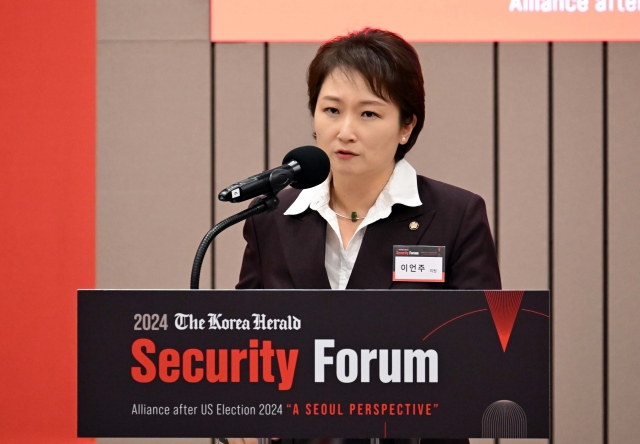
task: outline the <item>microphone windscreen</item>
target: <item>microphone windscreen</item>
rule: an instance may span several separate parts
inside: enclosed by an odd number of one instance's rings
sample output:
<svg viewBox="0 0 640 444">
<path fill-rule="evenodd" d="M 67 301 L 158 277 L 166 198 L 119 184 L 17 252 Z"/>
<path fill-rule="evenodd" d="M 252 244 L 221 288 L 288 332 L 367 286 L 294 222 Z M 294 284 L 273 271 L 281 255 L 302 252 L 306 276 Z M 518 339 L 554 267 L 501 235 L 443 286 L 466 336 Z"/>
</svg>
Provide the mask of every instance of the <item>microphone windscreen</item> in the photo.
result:
<svg viewBox="0 0 640 444">
<path fill-rule="evenodd" d="M 304 189 L 313 187 L 322 183 L 328 177 L 330 170 L 330 161 L 326 153 L 320 148 L 313 146 L 303 146 L 294 149 L 287 154 L 282 161 L 284 165 L 294 160 L 301 166 L 301 177 L 290 185 L 297 189 Z"/>
</svg>

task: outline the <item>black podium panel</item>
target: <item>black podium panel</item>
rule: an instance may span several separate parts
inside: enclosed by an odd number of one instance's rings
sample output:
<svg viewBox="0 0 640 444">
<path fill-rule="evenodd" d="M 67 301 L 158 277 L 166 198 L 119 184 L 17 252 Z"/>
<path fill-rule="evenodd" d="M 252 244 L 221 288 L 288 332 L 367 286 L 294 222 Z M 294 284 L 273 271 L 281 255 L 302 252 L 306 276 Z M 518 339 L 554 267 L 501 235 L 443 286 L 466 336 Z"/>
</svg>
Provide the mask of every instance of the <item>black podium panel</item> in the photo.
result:
<svg viewBox="0 0 640 444">
<path fill-rule="evenodd" d="M 78 292 L 78 437 L 201 437 L 224 436 L 379 438 L 549 437 L 550 388 L 549 383 L 549 293 L 545 291 L 296 291 L 82 290 Z"/>
</svg>

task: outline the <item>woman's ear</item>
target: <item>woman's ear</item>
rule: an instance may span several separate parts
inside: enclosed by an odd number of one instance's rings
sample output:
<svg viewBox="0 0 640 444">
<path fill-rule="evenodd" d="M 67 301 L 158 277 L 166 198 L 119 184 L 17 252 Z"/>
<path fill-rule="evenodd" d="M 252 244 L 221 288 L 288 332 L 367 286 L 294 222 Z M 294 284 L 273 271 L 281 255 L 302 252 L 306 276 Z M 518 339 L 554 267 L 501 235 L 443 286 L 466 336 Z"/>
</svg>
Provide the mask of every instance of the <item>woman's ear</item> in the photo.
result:
<svg viewBox="0 0 640 444">
<path fill-rule="evenodd" d="M 402 126 L 400 132 L 401 144 L 405 144 L 409 139 L 413 129 L 415 126 L 417 122 L 417 118 L 414 114 L 411 122 Z"/>
</svg>

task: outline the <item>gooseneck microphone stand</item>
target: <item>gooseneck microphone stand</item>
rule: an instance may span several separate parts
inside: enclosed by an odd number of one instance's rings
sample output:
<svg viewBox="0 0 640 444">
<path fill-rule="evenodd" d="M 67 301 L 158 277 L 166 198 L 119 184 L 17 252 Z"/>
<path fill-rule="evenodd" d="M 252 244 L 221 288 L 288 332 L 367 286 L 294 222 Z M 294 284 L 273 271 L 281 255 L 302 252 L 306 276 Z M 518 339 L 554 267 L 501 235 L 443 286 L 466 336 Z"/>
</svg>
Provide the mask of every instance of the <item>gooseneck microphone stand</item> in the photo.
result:
<svg viewBox="0 0 640 444">
<path fill-rule="evenodd" d="M 271 212 L 277 208 L 279 204 L 279 200 L 275 194 L 270 194 L 256 202 L 256 204 L 241 212 L 227 218 L 215 225 L 204 237 L 199 246 L 194 259 L 191 276 L 190 289 L 199 289 L 199 282 L 202 264 L 207 250 L 214 238 L 220 233 L 226 229 L 238 223 L 258 214 Z"/>
</svg>

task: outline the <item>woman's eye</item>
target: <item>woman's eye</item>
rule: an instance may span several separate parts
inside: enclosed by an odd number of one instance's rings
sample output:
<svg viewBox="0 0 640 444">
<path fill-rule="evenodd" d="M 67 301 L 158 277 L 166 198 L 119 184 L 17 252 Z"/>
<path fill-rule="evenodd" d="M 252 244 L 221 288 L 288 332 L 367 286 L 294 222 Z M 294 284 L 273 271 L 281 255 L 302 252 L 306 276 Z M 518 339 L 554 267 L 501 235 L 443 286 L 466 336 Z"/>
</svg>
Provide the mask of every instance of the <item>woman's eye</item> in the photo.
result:
<svg viewBox="0 0 640 444">
<path fill-rule="evenodd" d="M 326 107 L 324 111 L 329 114 L 337 114 L 339 113 L 338 109 L 330 107 L 327 108 Z"/>
<path fill-rule="evenodd" d="M 368 118 L 379 117 L 379 115 L 373 112 L 369 111 L 366 111 L 362 113 L 362 116 Z"/>
</svg>

